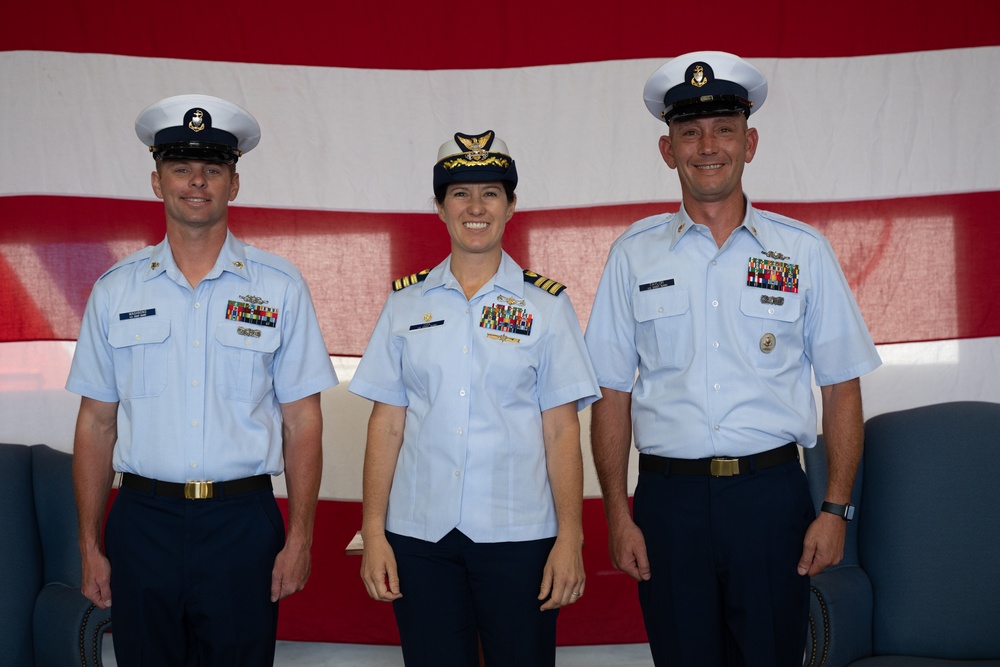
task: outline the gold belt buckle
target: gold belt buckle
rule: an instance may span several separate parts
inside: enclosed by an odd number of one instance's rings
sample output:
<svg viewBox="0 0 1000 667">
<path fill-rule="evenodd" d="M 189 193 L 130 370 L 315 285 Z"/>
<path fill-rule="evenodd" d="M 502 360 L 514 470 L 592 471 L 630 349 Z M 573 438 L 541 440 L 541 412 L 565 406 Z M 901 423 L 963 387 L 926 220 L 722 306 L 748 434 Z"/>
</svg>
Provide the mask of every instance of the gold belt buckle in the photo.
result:
<svg viewBox="0 0 1000 667">
<path fill-rule="evenodd" d="M 207 499 L 213 497 L 213 483 L 210 481 L 189 481 L 185 483 L 184 495 L 186 499 Z"/>
<path fill-rule="evenodd" d="M 728 458 L 720 457 L 711 459 L 710 466 L 710 475 L 717 477 L 726 477 L 735 476 L 740 474 L 738 458 Z"/>
</svg>

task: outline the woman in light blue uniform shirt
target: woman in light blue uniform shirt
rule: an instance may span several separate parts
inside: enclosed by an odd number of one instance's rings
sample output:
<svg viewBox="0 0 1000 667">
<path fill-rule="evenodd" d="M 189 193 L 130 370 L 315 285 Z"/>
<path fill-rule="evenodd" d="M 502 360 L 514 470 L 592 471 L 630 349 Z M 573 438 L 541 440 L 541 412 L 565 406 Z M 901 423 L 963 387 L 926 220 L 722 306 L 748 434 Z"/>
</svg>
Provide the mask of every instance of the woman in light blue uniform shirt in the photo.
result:
<svg viewBox="0 0 1000 667">
<path fill-rule="evenodd" d="M 476 135 L 457 134 L 440 148 L 433 174 L 437 211 L 451 238 L 451 254 L 436 267 L 395 281 L 349 390 L 375 402 L 369 424 L 365 458 L 362 578 L 371 598 L 393 602 L 406 665 L 478 665 L 478 638 L 488 665 L 554 665 L 557 610 L 583 596 L 585 580 L 582 559 L 582 460 L 577 409 L 597 399 L 599 391 L 573 306 L 559 283 L 522 269 L 501 247 L 504 229 L 515 211 L 517 170 L 504 142 L 491 131 Z"/>
</svg>

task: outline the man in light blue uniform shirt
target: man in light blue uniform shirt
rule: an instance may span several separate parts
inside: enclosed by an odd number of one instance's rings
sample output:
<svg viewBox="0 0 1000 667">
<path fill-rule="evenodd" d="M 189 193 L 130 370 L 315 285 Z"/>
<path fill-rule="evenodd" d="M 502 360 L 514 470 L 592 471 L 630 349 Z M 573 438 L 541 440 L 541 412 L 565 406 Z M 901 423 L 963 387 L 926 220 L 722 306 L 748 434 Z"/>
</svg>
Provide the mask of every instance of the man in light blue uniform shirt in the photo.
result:
<svg viewBox="0 0 1000 667">
<path fill-rule="evenodd" d="M 681 211 L 637 221 L 612 245 L 585 335 L 604 396 L 592 408 L 592 446 L 604 497 L 613 564 L 639 581 L 639 595 L 654 662 L 659 665 L 800 665 L 806 636 L 808 577 L 841 560 L 851 490 L 862 447 L 863 429 L 859 378 L 881 362 L 831 246 L 819 232 L 801 222 L 754 208 L 742 193 L 742 170 L 755 154 L 759 134 L 746 121 L 764 102 L 768 83 L 755 67 L 731 54 L 699 51 L 667 62 L 650 77 L 644 92 L 649 112 L 669 125 L 668 135 L 660 139 L 661 156 L 681 180 Z M 823 513 L 815 517 L 796 448 L 815 446 L 817 417 L 811 386 L 812 372 L 821 388 L 825 440 L 830 456 L 830 478 Z M 632 436 L 641 456 L 632 517 L 626 496 L 628 457 Z"/>
<path fill-rule="evenodd" d="M 159 101 L 139 114 L 135 131 L 152 152 L 157 166 L 151 177 L 154 194 L 165 202 L 166 239 L 120 261 L 97 280 L 88 303 L 66 388 L 82 396 L 74 447 L 74 480 L 79 514 L 84 594 L 101 608 L 111 606 L 116 658 L 126 665 L 272 665 L 279 599 L 300 590 L 308 579 L 313 522 L 322 466 L 320 392 L 337 384 L 305 280 L 290 262 L 239 242 L 228 230 L 228 205 L 239 193 L 236 159 L 256 145 L 261 134 L 256 120 L 237 105 L 206 95 L 183 95 Z M 290 510 L 287 534 L 271 489 L 271 477 L 285 472 Z M 123 475 L 102 541 L 104 509 L 115 473 Z"/>
</svg>

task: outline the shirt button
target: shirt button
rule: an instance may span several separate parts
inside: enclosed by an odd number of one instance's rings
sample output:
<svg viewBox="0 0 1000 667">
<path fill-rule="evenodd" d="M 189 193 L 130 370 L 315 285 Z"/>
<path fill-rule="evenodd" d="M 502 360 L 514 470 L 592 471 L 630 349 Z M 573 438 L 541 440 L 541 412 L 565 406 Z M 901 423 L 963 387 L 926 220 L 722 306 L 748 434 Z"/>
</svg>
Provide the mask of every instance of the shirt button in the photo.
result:
<svg viewBox="0 0 1000 667">
<path fill-rule="evenodd" d="M 461 350 L 463 353 L 467 353 L 468 351 L 468 346 L 463 346 L 461 349 Z"/>
<path fill-rule="evenodd" d="M 717 300 L 713 300 L 710 304 L 714 307 L 718 307 L 719 303 Z"/>
<path fill-rule="evenodd" d="M 192 468 L 196 468 L 198 467 L 198 463 L 196 461 L 192 461 L 190 464 L 191 469 Z"/>
<path fill-rule="evenodd" d="M 198 387 L 199 385 L 199 381 L 197 380 L 192 380 L 191 385 L 193 387 Z"/>
<path fill-rule="evenodd" d="M 721 389 L 721 385 L 719 383 L 715 383 L 714 385 L 714 389 L 717 391 Z"/>
<path fill-rule="evenodd" d="M 717 260 L 712 260 L 711 263 L 712 266 L 717 266 L 718 262 Z"/>
<path fill-rule="evenodd" d="M 464 397 L 466 395 L 466 391 L 465 389 L 461 389 L 459 392 L 459 395 Z"/>
<path fill-rule="evenodd" d="M 200 308 L 200 302 L 195 302 L 194 305 L 195 310 Z"/>
<path fill-rule="evenodd" d="M 712 347 L 717 349 L 720 345 L 718 341 L 713 341 L 712 346 Z"/>
<path fill-rule="evenodd" d="M 458 435 L 462 435 L 463 434 L 463 430 L 462 428 L 458 428 L 456 432 Z"/>
<path fill-rule="evenodd" d="M 198 425 L 198 421 L 196 420 L 192 420 L 191 425 L 193 427 L 197 427 Z"/>
<path fill-rule="evenodd" d="M 721 425 L 717 424 L 713 426 L 714 430 L 719 431 L 721 427 L 719 426 Z"/>
<path fill-rule="evenodd" d="M 454 472 L 454 476 L 457 478 L 460 477 L 460 473 L 461 474 L 459 470 L 455 470 Z"/>
<path fill-rule="evenodd" d="M 141 340 L 141 336 L 137 334 L 136 336 L 135 334 L 135 340 L 137 341 Z"/>
<path fill-rule="evenodd" d="M 768 311 L 769 314 L 774 314 L 774 310 L 773 308 L 769 308 Z"/>
<path fill-rule="evenodd" d="M 252 344 L 252 343 L 251 339 L 247 338 L 249 339 L 245 339 L 245 345 L 248 346 Z"/>
<path fill-rule="evenodd" d="M 200 347 L 200 342 L 198 341 L 194 341 L 193 346 L 193 347 L 197 348 Z"/>
<path fill-rule="evenodd" d="M 657 312 L 662 313 L 663 311 L 663 307 L 658 307 Z"/>
</svg>

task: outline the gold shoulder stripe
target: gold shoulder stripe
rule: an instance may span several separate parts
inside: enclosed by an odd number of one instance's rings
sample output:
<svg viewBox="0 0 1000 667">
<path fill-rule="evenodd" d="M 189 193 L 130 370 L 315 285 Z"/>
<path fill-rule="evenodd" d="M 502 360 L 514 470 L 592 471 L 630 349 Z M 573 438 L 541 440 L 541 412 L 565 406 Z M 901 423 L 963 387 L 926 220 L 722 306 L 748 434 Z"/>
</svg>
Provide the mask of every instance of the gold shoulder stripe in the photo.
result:
<svg viewBox="0 0 1000 667">
<path fill-rule="evenodd" d="M 532 271 L 525 269 L 523 272 L 525 281 L 534 285 L 554 295 L 559 295 L 562 291 L 566 289 L 565 285 L 540 275 Z"/>
<path fill-rule="evenodd" d="M 425 279 L 429 273 L 429 268 L 416 273 L 396 279 L 393 283 L 393 291 L 398 291 L 406 287 L 417 284 Z"/>
</svg>

